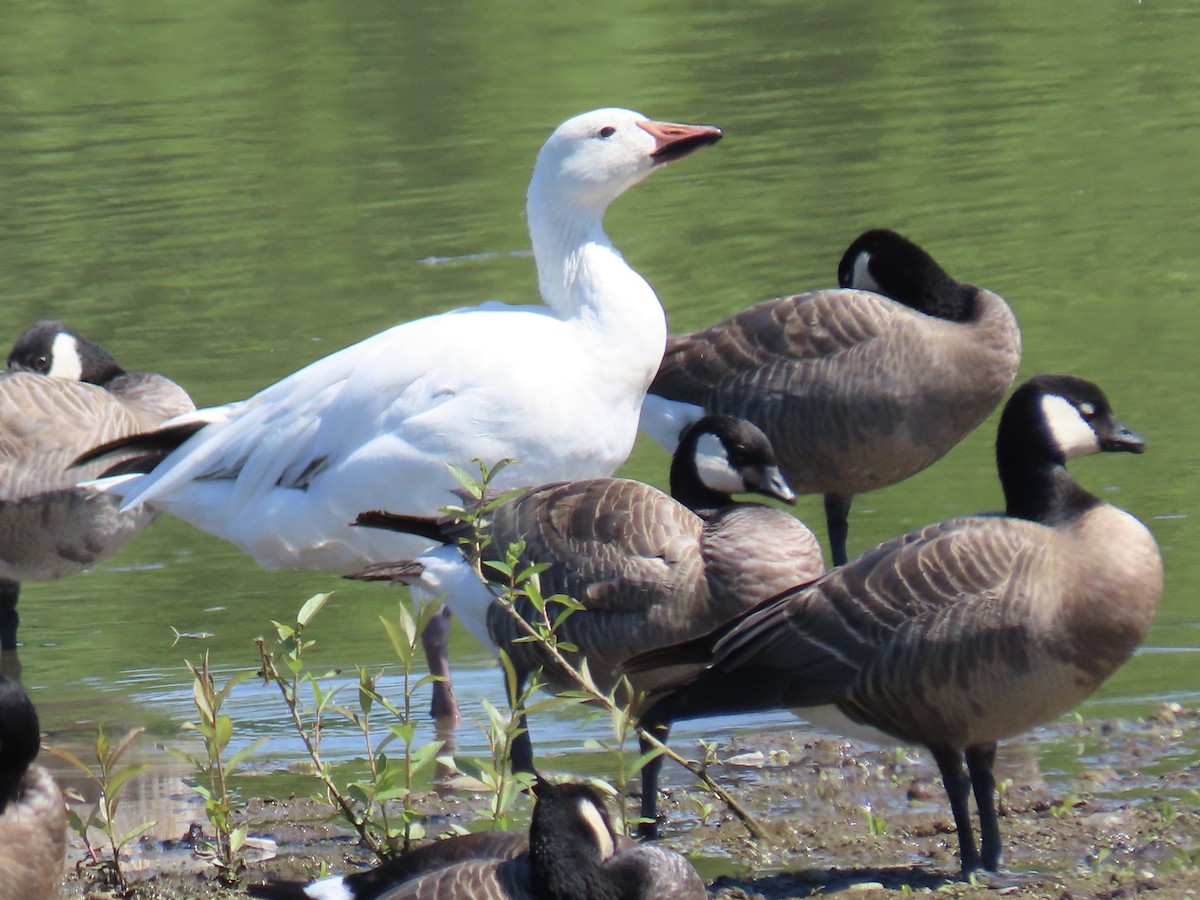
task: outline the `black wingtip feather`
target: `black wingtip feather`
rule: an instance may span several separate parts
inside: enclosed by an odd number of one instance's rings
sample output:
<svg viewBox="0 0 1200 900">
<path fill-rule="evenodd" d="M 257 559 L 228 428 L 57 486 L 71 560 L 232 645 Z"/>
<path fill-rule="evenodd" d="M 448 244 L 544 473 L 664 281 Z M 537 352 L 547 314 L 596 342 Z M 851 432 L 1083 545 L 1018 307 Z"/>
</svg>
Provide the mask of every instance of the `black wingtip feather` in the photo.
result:
<svg viewBox="0 0 1200 900">
<path fill-rule="evenodd" d="M 444 520 L 431 517 L 400 514 L 377 510 L 372 510 L 360 513 L 352 524 L 356 526 L 373 528 L 411 534 L 441 543 L 447 540 Z"/>
</svg>

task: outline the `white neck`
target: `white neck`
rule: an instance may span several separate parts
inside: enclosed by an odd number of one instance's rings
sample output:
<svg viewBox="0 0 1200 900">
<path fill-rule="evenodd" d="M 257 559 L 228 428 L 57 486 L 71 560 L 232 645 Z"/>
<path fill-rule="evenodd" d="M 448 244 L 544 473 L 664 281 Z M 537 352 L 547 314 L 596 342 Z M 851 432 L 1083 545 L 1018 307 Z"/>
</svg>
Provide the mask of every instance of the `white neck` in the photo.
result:
<svg viewBox="0 0 1200 900">
<path fill-rule="evenodd" d="M 606 357 L 623 368 L 621 380 L 644 378 L 643 393 L 658 366 L 666 341 L 666 316 L 654 290 L 622 257 L 603 230 L 603 207 L 567 203 L 558 195 L 540 188 L 536 178 L 530 186 L 527 207 L 528 223 L 539 275 L 539 287 L 544 300 L 562 320 L 575 322 L 590 343 L 594 338 L 598 356 Z"/>
<path fill-rule="evenodd" d="M 579 316 L 589 309 L 604 312 L 627 296 L 629 306 L 652 305 L 662 312 L 653 289 L 625 261 L 612 244 L 603 228 L 604 206 L 567 202 L 560 194 L 546 190 L 536 178 L 530 186 L 527 204 L 528 225 L 538 269 L 540 291 L 547 304 L 564 318 Z"/>
</svg>

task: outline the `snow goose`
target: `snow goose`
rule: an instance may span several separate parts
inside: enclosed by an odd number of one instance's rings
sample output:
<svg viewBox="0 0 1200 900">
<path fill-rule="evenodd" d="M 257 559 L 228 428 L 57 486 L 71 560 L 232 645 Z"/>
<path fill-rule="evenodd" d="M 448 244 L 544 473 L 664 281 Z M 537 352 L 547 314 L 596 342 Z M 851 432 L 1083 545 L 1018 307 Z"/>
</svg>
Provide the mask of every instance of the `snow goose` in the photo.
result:
<svg viewBox="0 0 1200 900">
<path fill-rule="evenodd" d="M 574 666 L 586 657 L 593 682 L 605 693 L 618 685 L 618 666 L 636 653 L 698 636 L 775 593 L 820 576 L 824 570 L 820 547 L 809 528 L 787 512 L 757 503 L 733 503 L 732 493 L 755 492 L 789 502 L 795 498 L 780 473 L 769 442 L 761 430 L 746 421 L 727 416 L 707 416 L 687 427 L 673 457 L 670 475 L 671 496 L 636 480 L 606 478 L 551 484 L 533 490 L 496 508 L 486 528 L 489 558 L 503 558 L 509 546 L 523 540 L 522 565 L 547 564 L 538 577 L 543 595 L 566 594 L 583 605 L 562 622 L 555 633 L 578 650 L 564 654 Z M 423 583 L 428 593 L 456 592 L 464 623 L 484 642 L 490 641 L 508 654 L 516 674 L 516 695 L 508 699 L 516 710 L 530 674 L 541 667 L 547 688 L 560 692 L 577 689 L 539 645 L 522 640 L 527 634 L 481 582 L 460 548 L 468 528 L 451 521 L 368 513 L 358 517 L 359 524 L 415 531 L 446 544 L 413 563 L 376 565 L 355 577 Z M 521 731 L 512 744 L 512 765 L 516 771 L 533 771 L 533 751 L 523 714 Z M 630 680 L 635 697 L 655 685 L 654 673 L 639 673 Z M 517 611 L 528 621 L 536 621 L 537 612 L 527 599 L 516 602 Z"/>
<path fill-rule="evenodd" d="M 611 474 L 632 449 L 642 397 L 660 361 L 666 337 L 664 313 L 652 288 L 620 255 L 603 230 L 603 215 L 613 199 L 657 169 L 721 138 L 720 128 L 652 121 L 630 110 L 610 108 L 586 113 L 560 124 L 540 150 L 528 190 L 527 216 L 544 306 L 511 306 L 493 302 L 400 324 L 311 364 L 233 408 L 213 411 L 150 439 L 144 474 L 125 474 L 107 483 L 130 507 L 150 503 L 238 546 L 266 567 L 292 567 L 354 572 L 373 562 L 417 556 L 429 542 L 348 525 L 361 510 L 379 508 L 431 516 L 453 500 L 456 483 L 447 466 L 513 459 L 498 488 Z M 456 715 L 451 696 L 442 694 L 436 713 Z M 444 644 L 426 649 L 444 657 Z"/>
<path fill-rule="evenodd" d="M 644 404 L 642 427 L 670 450 L 682 426 L 709 411 L 741 416 L 762 427 L 772 441 L 787 480 L 798 493 L 823 493 L 833 565 L 846 563 L 847 517 L 853 495 L 898 483 L 937 461 L 995 409 L 1016 377 L 1022 346 L 1016 320 L 1005 301 L 993 292 L 952 279 L 923 249 L 890 230 L 871 230 L 858 237 L 845 252 L 838 269 L 839 288 L 783 297 L 758 304 L 706 329 L 669 337 L 667 351 Z"/>
<path fill-rule="evenodd" d="M 0 897 L 24 900 L 48 900 L 59 897 L 64 867 L 66 844 L 66 810 L 61 792 L 48 772 L 34 763 L 40 747 L 39 721 L 35 709 L 21 684 L 0 674 Z"/>
<path fill-rule="evenodd" d="M 1097 385 L 1071 376 L 1038 376 L 1015 390 L 1000 419 L 996 449 L 1007 514 L 954 518 L 889 540 L 811 585 L 787 591 L 700 638 L 635 658 L 630 668 L 676 666 L 679 680 L 648 701 L 642 724 L 665 735 L 667 723 L 681 718 L 779 708 L 833 707 L 846 719 L 930 749 L 940 770 L 957 829 L 963 873 L 998 867 L 1001 849 L 992 771 L 997 742 L 1057 717 L 1080 703 L 1133 654 L 1151 626 L 1163 588 L 1162 560 L 1152 533 L 1136 518 L 1086 491 L 1066 471 L 1066 459 L 1098 452 L 1142 452 L 1145 442 L 1122 425 Z M 644 813 L 654 820 L 656 764 L 644 769 Z M 975 845 L 967 800 L 973 788 L 979 812 L 982 849 Z"/>
<path fill-rule="evenodd" d="M 108 352 L 58 321 L 39 321 L 17 340 L 8 358 L 9 371 L 0 376 L 0 650 L 14 650 L 17 645 L 17 605 L 21 583 L 53 580 L 77 573 L 118 551 L 156 516 L 152 509 L 119 512 L 120 500 L 75 482 L 98 475 L 104 466 L 93 464 L 80 471 L 70 469 L 71 461 L 95 444 L 156 427 L 169 418 L 194 408 L 186 392 L 169 379 L 152 372 L 125 372 Z"/>
<path fill-rule="evenodd" d="M 281 882 L 249 886 L 249 895 L 270 900 L 402 900 L 406 898 L 429 900 L 595 900 L 703 900 L 707 896 L 702 879 L 692 865 L 680 855 L 663 848 L 637 843 L 617 832 L 599 790 L 589 785 L 570 783 L 555 784 L 539 778 L 534 790 L 536 798 L 528 834 L 496 832 L 449 837 L 365 872 L 323 879 L 309 884 Z"/>
</svg>

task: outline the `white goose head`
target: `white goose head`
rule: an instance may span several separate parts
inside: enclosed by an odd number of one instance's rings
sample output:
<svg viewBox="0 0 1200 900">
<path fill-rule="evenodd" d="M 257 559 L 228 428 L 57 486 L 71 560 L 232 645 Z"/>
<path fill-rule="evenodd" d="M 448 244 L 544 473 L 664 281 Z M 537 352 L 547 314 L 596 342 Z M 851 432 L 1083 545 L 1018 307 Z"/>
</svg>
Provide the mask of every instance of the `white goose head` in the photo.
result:
<svg viewBox="0 0 1200 900">
<path fill-rule="evenodd" d="M 646 177 L 655 168 L 720 139 L 723 133 L 719 127 L 700 125 L 686 125 L 654 121 L 637 112 L 618 107 L 591 111 L 569 119 L 558 127 L 539 152 L 530 188 L 531 204 L 535 197 L 554 197 L 554 202 L 588 209 L 598 216 L 623 192 Z"/>
</svg>

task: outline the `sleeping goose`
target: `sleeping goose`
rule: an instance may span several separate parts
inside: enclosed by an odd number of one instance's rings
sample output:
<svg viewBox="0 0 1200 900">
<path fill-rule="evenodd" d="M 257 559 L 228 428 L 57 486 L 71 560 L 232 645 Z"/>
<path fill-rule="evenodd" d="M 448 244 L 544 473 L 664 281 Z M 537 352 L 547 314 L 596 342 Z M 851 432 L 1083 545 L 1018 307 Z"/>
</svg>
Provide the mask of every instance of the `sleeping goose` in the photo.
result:
<svg viewBox="0 0 1200 900">
<path fill-rule="evenodd" d="M 450 463 L 469 468 L 474 461 L 518 460 L 503 475 L 499 488 L 609 475 L 627 458 L 635 438 L 641 401 L 660 360 L 666 336 L 664 312 L 651 286 L 626 263 L 602 229 L 608 204 L 657 169 L 721 138 L 720 128 L 657 122 L 629 110 L 601 108 L 560 124 L 540 150 L 528 190 L 527 217 L 544 305 L 513 306 L 491 302 L 397 325 L 307 366 L 238 405 L 210 412 L 146 439 L 143 473 L 130 472 L 106 481 L 106 488 L 125 497 L 126 509 L 149 503 L 235 544 L 264 566 L 354 572 L 373 562 L 417 556 L 430 546 L 427 540 L 348 526 L 358 512 L 382 506 L 397 512 L 432 516 L 455 499 Z M 443 695 L 439 713 L 456 716 L 452 695 Z"/>
<path fill-rule="evenodd" d="M 539 779 L 529 832 L 525 836 L 494 832 L 453 837 L 428 845 L 370 871 L 303 884 L 286 882 L 250 886 L 249 895 L 270 900 L 445 900 L 703 900 L 706 896 L 703 880 L 687 860 L 672 851 L 631 841 L 616 831 L 599 791 L 592 786 L 572 783 L 555 784 Z"/>
<path fill-rule="evenodd" d="M 24 900 L 48 900 L 59 897 L 64 868 L 67 823 L 63 796 L 50 774 L 41 766 L 34 764 L 40 745 L 40 728 L 36 711 L 21 684 L 0 674 L 0 897 Z"/>
<path fill-rule="evenodd" d="M 990 414 L 1014 382 L 1022 348 L 1016 320 L 1004 300 L 993 292 L 954 280 L 921 248 L 890 230 L 872 230 L 858 237 L 846 251 L 837 270 L 840 287 L 764 301 L 706 329 L 669 337 L 667 351 L 644 404 L 641 427 L 670 450 L 683 425 L 710 411 L 749 418 L 769 435 L 790 485 L 799 493 L 823 493 L 833 565 L 846 563 L 847 517 L 853 495 L 900 482 L 937 461 Z"/>
<path fill-rule="evenodd" d="M 1006 513 L 950 519 L 887 541 L 812 584 L 784 592 L 700 638 L 635 658 L 630 669 L 674 667 L 676 682 L 648 700 L 642 724 L 665 735 L 668 723 L 684 718 L 776 708 L 822 709 L 931 751 L 940 770 L 957 828 L 963 872 L 998 868 L 1001 849 L 992 771 L 997 742 L 1057 717 L 1080 703 L 1132 655 L 1150 628 L 1163 588 L 1162 562 L 1154 537 L 1138 519 L 1086 491 L 1066 472 L 1066 459 L 1098 452 L 1142 452 L 1145 442 L 1125 428 L 1095 384 L 1070 376 L 1038 376 L 1015 390 L 1000 419 L 996 454 Z M 644 769 L 644 814 L 654 820 L 656 763 Z M 974 843 L 967 798 L 973 788 L 979 810 L 981 850 Z"/>
<path fill-rule="evenodd" d="M 17 340 L 8 358 L 8 371 L 0 376 L 0 650 L 14 650 L 17 645 L 17 604 L 21 583 L 53 580 L 77 573 L 117 552 L 156 516 L 152 509 L 119 512 L 120 500 L 76 482 L 100 474 L 104 466 L 93 464 L 80 471 L 68 468 L 76 456 L 98 443 L 156 427 L 172 416 L 194 409 L 188 395 L 173 381 L 152 372 L 125 372 L 107 351 L 56 321 L 39 321 Z"/>
<path fill-rule="evenodd" d="M 789 502 L 795 498 L 780 473 L 767 437 L 753 424 L 728 416 L 707 416 L 685 429 L 669 470 L 672 497 L 641 481 L 607 478 L 551 484 L 533 490 L 494 509 L 487 529 L 489 558 L 502 558 L 510 545 L 524 541 L 520 565 L 549 564 L 539 576 L 542 595 L 567 594 L 585 607 L 572 613 L 556 630 L 558 638 L 579 648 L 565 655 L 574 666 L 585 656 L 594 683 L 605 693 L 618 685 L 617 666 L 636 653 L 701 634 L 776 592 L 819 576 L 823 571 L 821 548 L 809 528 L 789 513 L 760 504 L 734 503 L 731 494 L 752 491 Z M 414 531 L 446 544 L 412 564 L 383 564 L 356 576 L 372 580 L 396 579 L 423 583 L 427 592 L 455 594 L 464 622 L 483 643 L 490 641 L 508 654 L 516 673 L 516 695 L 508 699 L 516 710 L 530 673 L 542 667 L 547 688 L 560 692 L 578 688 L 555 667 L 541 645 L 520 640 L 527 634 L 493 597 L 459 547 L 470 528 L 453 522 L 367 512 L 357 524 Z M 516 771 L 533 771 L 533 752 L 524 716 L 512 749 L 512 765 Z M 641 673 L 630 680 L 636 697 L 654 684 L 653 673 Z M 538 614 L 525 598 L 515 608 L 529 622 Z"/>
</svg>

